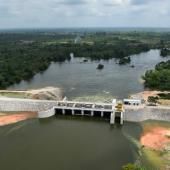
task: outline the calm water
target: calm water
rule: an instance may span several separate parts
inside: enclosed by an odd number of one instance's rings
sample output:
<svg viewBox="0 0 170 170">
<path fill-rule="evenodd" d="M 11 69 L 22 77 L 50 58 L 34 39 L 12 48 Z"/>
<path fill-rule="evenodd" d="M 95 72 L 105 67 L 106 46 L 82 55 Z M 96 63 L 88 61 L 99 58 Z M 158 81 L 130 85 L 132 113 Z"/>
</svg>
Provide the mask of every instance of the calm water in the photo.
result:
<svg viewBox="0 0 170 170">
<path fill-rule="evenodd" d="M 119 170 L 123 164 L 135 161 L 137 154 L 137 149 L 133 141 L 138 140 L 142 129 L 138 123 L 125 123 L 123 127 L 117 126 L 111 128 L 108 121 L 91 119 L 64 117 L 58 117 L 39 121 L 40 120 L 31 120 L 22 122 L 12 125 L 0 127 L 0 165 L 2 170 L 48 170 L 46 169 L 55 170 Z M 143 90 L 143 85 L 140 81 L 141 75 L 144 74 L 145 70 L 153 68 L 159 61 L 168 60 L 159 56 L 159 50 L 151 50 L 151 51 L 137 55 L 131 56 L 133 66 L 134 64 L 136 68 L 131 68 L 130 65 L 119 66 L 114 59 L 107 61 L 101 61 L 105 66 L 104 70 L 99 71 L 95 69 L 99 62 L 93 62 L 81 63 L 83 59 L 81 58 L 73 58 L 70 62 L 66 62 L 61 64 L 57 63 L 52 63 L 50 67 L 42 74 L 37 74 L 31 81 L 27 82 L 23 81 L 19 84 L 10 87 L 10 89 L 19 89 L 36 88 L 48 86 L 58 86 L 63 88 L 66 96 L 70 99 L 82 99 L 86 98 L 90 100 L 111 98 L 116 95 L 119 98 L 127 97 L 129 94 L 141 91 Z"/>
<path fill-rule="evenodd" d="M 143 75 L 147 69 L 153 68 L 158 62 L 169 59 L 167 58 L 161 58 L 159 50 L 151 50 L 150 52 L 138 54 L 131 57 L 132 61 L 131 64 L 135 65 L 135 68 L 131 68 L 130 65 L 126 65 L 122 66 L 118 65 L 114 59 L 107 61 L 101 61 L 106 67 L 102 70 L 95 70 L 99 62 L 95 62 L 81 63 L 83 59 L 81 58 L 73 58 L 70 62 L 60 63 L 52 63 L 50 67 L 42 74 L 37 74 L 31 81 L 27 82 L 28 81 L 23 81 L 19 84 L 10 87 L 10 89 L 21 89 L 38 88 L 48 86 L 56 86 L 61 87 L 65 90 L 65 95 L 70 99 L 89 96 L 103 96 L 112 98 L 113 96 L 119 98 L 128 97 L 130 94 L 144 90 L 143 89 L 143 85 L 141 81 L 141 75 Z"/>
<path fill-rule="evenodd" d="M 110 127 L 109 123 L 102 120 L 93 120 L 77 119 L 62 117 L 64 118 L 52 118 L 41 121 L 35 120 L 27 121 L 3 127 L 0 128 L 0 165 L 2 170 L 48 170 L 46 169 L 55 170 L 117 170 L 121 169 L 121 166 L 129 162 L 133 162 L 137 153 L 137 150 L 127 137 L 129 135 L 138 140 L 141 128 L 137 123 L 127 123 L 122 127 Z"/>
</svg>

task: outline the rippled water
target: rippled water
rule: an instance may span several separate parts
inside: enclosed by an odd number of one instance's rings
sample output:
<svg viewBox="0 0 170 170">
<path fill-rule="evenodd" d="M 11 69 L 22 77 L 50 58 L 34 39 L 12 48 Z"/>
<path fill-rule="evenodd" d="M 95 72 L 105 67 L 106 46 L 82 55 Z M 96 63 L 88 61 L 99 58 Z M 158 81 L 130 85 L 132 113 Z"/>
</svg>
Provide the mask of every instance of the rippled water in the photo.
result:
<svg viewBox="0 0 170 170">
<path fill-rule="evenodd" d="M 13 169 L 18 170 L 48 170 L 46 169 L 55 170 L 104 170 L 117 170 L 121 169 L 121 166 L 129 162 L 133 162 L 137 153 L 137 150 L 127 137 L 129 135 L 138 140 L 141 128 L 137 123 L 125 123 L 123 127 L 118 126 L 110 127 L 109 122 L 103 120 L 99 120 L 79 118 L 64 117 L 60 118 L 58 117 L 39 121 L 37 120 L 31 120 L 12 125 L 6 126 L 0 128 L 0 165 L 2 170 L 9 170 Z"/>
</svg>

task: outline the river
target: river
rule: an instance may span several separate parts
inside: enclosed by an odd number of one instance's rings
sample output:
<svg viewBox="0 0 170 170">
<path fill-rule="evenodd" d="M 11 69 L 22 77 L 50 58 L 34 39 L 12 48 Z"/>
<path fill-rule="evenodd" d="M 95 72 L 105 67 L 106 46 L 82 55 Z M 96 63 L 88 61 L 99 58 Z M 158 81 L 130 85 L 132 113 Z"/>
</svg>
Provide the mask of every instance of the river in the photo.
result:
<svg viewBox="0 0 170 170">
<path fill-rule="evenodd" d="M 130 135 L 139 140 L 139 135 L 141 131 L 141 127 L 135 123 L 125 123 L 123 127 L 110 127 L 109 122 L 101 120 L 72 118 L 70 117 L 64 117 L 62 118 L 52 118 L 45 120 L 29 120 L 12 125 L 6 126 L 0 128 L 0 147 L 1 145 L 0 154 L 0 165 L 3 170 L 9 170 L 13 169 L 18 170 L 37 170 L 35 169 L 46 170 L 48 169 L 53 170 L 91 170 L 119 170 L 121 166 L 134 161 L 137 150 L 125 135 Z"/>
<path fill-rule="evenodd" d="M 24 89 L 39 88 L 49 86 L 55 86 L 63 88 L 67 97 L 71 100 L 77 98 L 86 98 L 88 97 L 93 100 L 94 96 L 100 100 L 102 97 L 107 98 L 112 98 L 114 97 L 119 98 L 128 97 L 130 94 L 142 91 L 144 90 L 143 84 L 141 81 L 141 77 L 145 72 L 146 70 L 154 68 L 155 65 L 161 61 L 169 59 L 168 57 L 164 58 L 160 56 L 160 50 L 149 50 L 151 51 L 131 56 L 131 65 L 135 65 L 135 68 L 131 68 L 130 65 L 120 65 L 116 64 L 115 58 L 107 61 L 101 61 L 105 66 L 103 70 L 96 70 L 97 64 L 98 66 L 99 61 L 95 61 L 91 62 L 90 60 L 86 63 L 82 63 L 83 59 L 81 58 L 73 58 L 70 62 L 66 61 L 65 63 L 52 63 L 48 69 L 43 73 L 35 75 L 33 79 L 29 81 L 23 81 L 19 84 L 10 87 L 9 89 Z"/>
<path fill-rule="evenodd" d="M 53 118 L 42 120 L 34 119 L 21 122 L 11 125 L 0 127 L 0 163 L 1 169 L 6 170 L 16 169 L 17 170 L 57 170 L 120 170 L 122 165 L 135 161 L 138 155 L 138 149 L 134 141 L 138 141 L 143 127 L 138 123 L 134 123 L 126 122 L 122 127 L 118 125 L 111 127 L 107 120 L 103 120 L 91 118 L 73 117 L 53 117 Z M 72 58 L 71 61 L 67 61 L 63 63 L 52 63 L 48 69 L 43 73 L 35 75 L 33 79 L 29 81 L 23 81 L 19 84 L 10 87 L 9 89 L 23 89 L 38 88 L 48 86 L 55 86 L 63 88 L 66 96 L 70 99 L 83 100 L 109 100 L 114 97 L 120 98 L 127 97 L 131 94 L 141 91 L 144 89 L 141 79 L 141 75 L 148 69 L 152 69 L 158 62 L 169 59 L 167 58 L 161 58 L 159 50 L 151 50 L 148 52 L 131 56 L 132 63 L 135 67 L 133 68 L 128 65 L 119 66 L 114 59 L 107 61 L 99 61 L 105 65 L 104 69 L 100 71 L 95 69 L 99 62 L 90 60 L 86 63 L 82 63 L 83 59 L 81 58 Z"/>
</svg>

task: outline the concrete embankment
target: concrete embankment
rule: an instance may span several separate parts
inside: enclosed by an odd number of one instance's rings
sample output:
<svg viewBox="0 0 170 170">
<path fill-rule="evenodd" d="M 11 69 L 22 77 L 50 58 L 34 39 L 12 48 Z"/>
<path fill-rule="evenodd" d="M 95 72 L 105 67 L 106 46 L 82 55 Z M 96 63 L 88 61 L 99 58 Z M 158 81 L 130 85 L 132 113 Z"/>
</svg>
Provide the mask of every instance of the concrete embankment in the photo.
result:
<svg viewBox="0 0 170 170">
<path fill-rule="evenodd" d="M 40 112 L 43 118 L 44 117 L 49 117 L 54 115 L 55 113 L 53 109 L 53 107 L 57 106 L 57 102 L 56 101 L 42 100 L 23 99 L 9 98 L 0 98 L 0 112 Z M 128 108 L 125 108 L 124 120 L 126 121 L 130 121 L 137 122 L 143 121 L 151 119 L 152 120 L 159 120 L 170 121 L 170 107 L 158 106 L 153 107 L 149 106 L 139 107 L 139 108 L 136 106 L 132 106 Z"/>
<path fill-rule="evenodd" d="M 145 107 L 137 109 L 127 108 L 126 109 L 125 116 L 124 114 L 124 119 L 125 121 L 129 121 L 138 122 L 148 120 L 155 120 L 170 121 L 170 107 L 164 107 L 159 106 L 153 107 L 145 106 Z"/>
<path fill-rule="evenodd" d="M 54 107 L 56 105 L 56 101 L 42 100 L 23 99 L 13 98 L 0 98 L 0 113 L 4 113 L 5 114 L 1 114 L 0 119 L 0 126 L 2 126 L 14 123 L 28 119 L 35 118 L 39 117 L 38 116 L 38 112 L 43 112 L 42 116 L 43 115 L 45 117 L 50 117 L 54 115 L 54 110 L 53 113 L 50 109 Z M 10 113 L 6 113 L 7 112 L 12 112 Z"/>
<path fill-rule="evenodd" d="M 57 105 L 56 101 L 42 100 L 25 99 L 9 98 L 0 98 L 0 112 L 28 112 L 26 111 L 31 112 L 35 112 L 44 111 L 48 110 Z"/>
</svg>

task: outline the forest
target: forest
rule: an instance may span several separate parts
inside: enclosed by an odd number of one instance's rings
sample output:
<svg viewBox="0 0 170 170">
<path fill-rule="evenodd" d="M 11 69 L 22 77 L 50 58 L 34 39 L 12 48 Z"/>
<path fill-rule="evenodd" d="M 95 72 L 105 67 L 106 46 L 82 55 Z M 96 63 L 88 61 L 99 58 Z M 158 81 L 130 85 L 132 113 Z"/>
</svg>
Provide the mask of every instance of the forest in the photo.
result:
<svg viewBox="0 0 170 170">
<path fill-rule="evenodd" d="M 72 32 L 34 32 L 1 32 L 0 35 L 0 88 L 4 89 L 13 84 L 18 83 L 22 80 L 28 80 L 32 78 L 35 74 L 40 73 L 47 69 L 51 62 L 63 62 L 66 60 L 70 61 L 70 53 L 74 53 L 74 57 L 83 57 L 87 58 L 91 60 L 100 60 L 102 59 L 107 60 L 112 58 L 116 58 L 119 60 L 119 64 L 125 64 L 130 62 L 129 56 L 135 54 L 148 51 L 148 50 L 152 49 L 169 47 L 170 41 L 170 33 L 158 33 L 126 32 L 122 33 L 116 32 L 86 32 L 82 33 Z M 146 83 L 147 86 L 147 80 Z"/>
<path fill-rule="evenodd" d="M 168 90 L 170 90 L 170 60 L 166 61 L 168 62 L 160 62 L 160 63 L 156 65 L 154 70 L 150 70 L 146 71 L 145 76 L 144 74 L 143 78 L 145 81 L 145 87 L 149 87 L 151 89 Z"/>
</svg>

